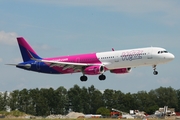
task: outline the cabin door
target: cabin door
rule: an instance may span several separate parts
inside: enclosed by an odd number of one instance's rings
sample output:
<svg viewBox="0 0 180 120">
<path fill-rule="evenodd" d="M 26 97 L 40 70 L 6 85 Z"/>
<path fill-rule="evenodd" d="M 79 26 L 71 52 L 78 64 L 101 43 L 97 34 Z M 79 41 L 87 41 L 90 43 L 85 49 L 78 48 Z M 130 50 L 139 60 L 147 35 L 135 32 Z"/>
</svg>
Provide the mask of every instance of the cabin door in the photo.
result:
<svg viewBox="0 0 180 120">
<path fill-rule="evenodd" d="M 115 62 L 119 62 L 119 56 L 117 55 L 115 55 Z"/>
<path fill-rule="evenodd" d="M 36 69 L 39 70 L 40 70 L 40 66 L 41 62 L 36 62 Z"/>
<path fill-rule="evenodd" d="M 152 55 L 152 48 L 150 48 L 147 53 L 147 59 L 152 59 L 153 58 Z"/>
</svg>

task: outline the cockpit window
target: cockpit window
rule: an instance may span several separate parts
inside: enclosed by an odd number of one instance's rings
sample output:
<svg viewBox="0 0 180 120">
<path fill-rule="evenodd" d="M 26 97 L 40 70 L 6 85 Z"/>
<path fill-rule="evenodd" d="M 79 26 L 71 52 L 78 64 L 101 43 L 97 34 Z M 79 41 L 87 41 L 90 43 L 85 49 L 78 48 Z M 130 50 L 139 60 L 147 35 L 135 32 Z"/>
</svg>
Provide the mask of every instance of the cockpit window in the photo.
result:
<svg viewBox="0 0 180 120">
<path fill-rule="evenodd" d="M 167 51 L 158 51 L 158 54 L 167 53 L 169 52 Z"/>
</svg>

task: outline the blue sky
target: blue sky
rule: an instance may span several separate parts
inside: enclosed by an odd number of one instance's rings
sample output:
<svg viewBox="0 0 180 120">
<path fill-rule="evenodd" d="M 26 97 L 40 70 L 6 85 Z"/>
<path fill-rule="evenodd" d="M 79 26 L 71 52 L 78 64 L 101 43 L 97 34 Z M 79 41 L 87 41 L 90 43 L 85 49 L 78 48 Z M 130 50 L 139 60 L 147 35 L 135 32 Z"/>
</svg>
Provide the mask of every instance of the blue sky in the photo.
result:
<svg viewBox="0 0 180 120">
<path fill-rule="evenodd" d="M 87 87 L 94 85 L 97 89 L 102 90 L 109 89 L 120 90 L 125 93 L 129 92 L 134 93 L 144 90 L 147 91 L 161 87 L 166 87 L 170 86 L 175 89 L 180 89 L 180 77 L 179 70 L 180 66 L 179 62 L 180 58 L 180 7 L 180 1 L 176 0 L 170 1 L 172 0 L 138 0 L 134 1 L 128 0 L 114 0 L 113 2 L 109 0 L 75 0 L 77 1 L 67 0 L 18 0 L 14 1 L 8 0 L 1 0 L 0 3 L 0 70 L 0 91 L 12 91 L 18 89 L 20 90 L 24 88 L 30 89 L 35 88 L 47 88 L 52 87 L 55 89 L 61 86 L 63 86 L 68 89 L 72 87 L 76 84 L 81 87 L 83 86 Z M 166 48 L 167 50 L 175 55 L 175 59 L 173 61 L 163 65 L 158 65 L 157 69 L 160 73 L 156 76 L 152 75 L 153 70 L 151 66 L 147 67 L 141 67 L 133 68 L 131 74 L 122 75 L 118 75 L 107 72 L 105 74 L 108 78 L 104 81 L 99 81 L 97 76 L 88 76 L 88 82 L 81 82 L 79 78 L 82 74 L 53 75 L 31 72 L 4 65 L 7 63 L 17 63 L 22 61 L 22 59 L 16 41 L 16 36 L 22 36 L 27 39 L 38 54 L 42 57 L 50 57 L 75 54 L 108 51 L 112 48 L 116 50 L 134 48 L 154 46 Z"/>
</svg>

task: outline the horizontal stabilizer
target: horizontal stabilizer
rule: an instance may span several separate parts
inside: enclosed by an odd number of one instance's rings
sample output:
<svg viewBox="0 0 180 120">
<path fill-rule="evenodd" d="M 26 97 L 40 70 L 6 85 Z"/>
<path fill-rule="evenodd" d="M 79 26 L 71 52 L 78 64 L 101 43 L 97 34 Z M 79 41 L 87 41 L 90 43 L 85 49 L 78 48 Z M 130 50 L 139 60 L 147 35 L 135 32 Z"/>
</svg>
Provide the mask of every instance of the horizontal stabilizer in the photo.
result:
<svg viewBox="0 0 180 120">
<path fill-rule="evenodd" d="M 17 64 L 4 64 L 6 65 L 15 66 L 19 64 Z"/>
<path fill-rule="evenodd" d="M 28 68 L 31 67 L 31 64 L 6 64 L 4 65 L 8 65 L 20 67 L 24 67 Z"/>
</svg>

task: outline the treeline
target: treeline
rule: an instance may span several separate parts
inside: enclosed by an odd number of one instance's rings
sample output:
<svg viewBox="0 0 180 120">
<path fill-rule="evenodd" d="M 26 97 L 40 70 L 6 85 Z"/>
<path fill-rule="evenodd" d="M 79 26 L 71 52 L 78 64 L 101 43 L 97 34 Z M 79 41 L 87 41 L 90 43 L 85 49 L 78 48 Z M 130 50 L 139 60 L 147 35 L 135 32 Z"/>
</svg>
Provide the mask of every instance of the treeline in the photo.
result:
<svg viewBox="0 0 180 120">
<path fill-rule="evenodd" d="M 129 110 L 138 110 L 147 112 L 149 114 L 153 114 L 155 110 L 156 110 L 160 107 L 169 106 L 167 107 L 175 108 L 176 111 L 180 111 L 180 89 L 176 90 L 170 87 L 166 88 L 167 87 L 161 87 L 157 89 L 148 92 L 144 91 L 140 91 L 137 93 L 123 93 L 119 90 L 106 89 L 103 93 L 94 87 L 93 85 L 87 88 L 85 87 L 80 88 L 78 85 L 74 85 L 74 87 L 67 90 L 66 88 L 62 87 L 57 88 L 56 90 L 52 88 L 46 89 L 47 88 L 35 89 L 31 89 L 15 90 L 9 94 L 6 92 L 0 94 L 0 111 L 5 111 L 8 107 L 12 110 L 18 110 L 32 115 L 39 116 L 45 116 L 51 114 L 67 114 L 69 110 L 77 112 L 81 112 L 85 114 L 96 114 L 97 110 L 102 107 L 106 108 L 110 110 L 113 108 L 126 112 L 129 112 Z"/>
</svg>

